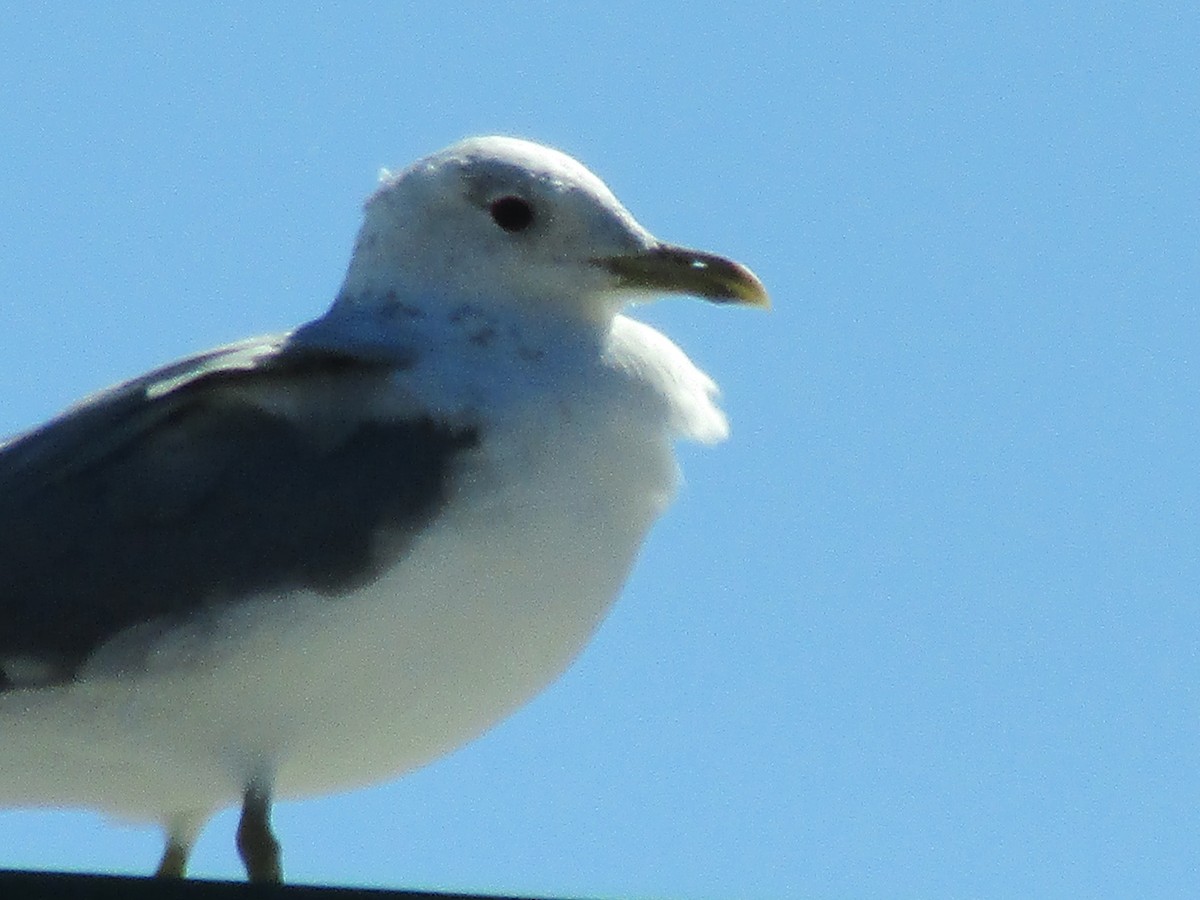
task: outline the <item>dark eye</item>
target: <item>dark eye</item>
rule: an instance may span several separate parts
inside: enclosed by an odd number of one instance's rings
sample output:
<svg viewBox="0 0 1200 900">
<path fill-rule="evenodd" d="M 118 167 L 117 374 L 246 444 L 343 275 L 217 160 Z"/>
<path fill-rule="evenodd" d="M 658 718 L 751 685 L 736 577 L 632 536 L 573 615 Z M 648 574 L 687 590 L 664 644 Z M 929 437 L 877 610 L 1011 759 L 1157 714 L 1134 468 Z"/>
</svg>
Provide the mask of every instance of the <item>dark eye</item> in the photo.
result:
<svg viewBox="0 0 1200 900">
<path fill-rule="evenodd" d="M 534 213 L 532 206 L 522 198 L 514 196 L 505 196 L 492 202 L 490 206 L 490 214 L 497 225 L 506 231 L 513 233 L 523 231 L 533 223 Z"/>
</svg>

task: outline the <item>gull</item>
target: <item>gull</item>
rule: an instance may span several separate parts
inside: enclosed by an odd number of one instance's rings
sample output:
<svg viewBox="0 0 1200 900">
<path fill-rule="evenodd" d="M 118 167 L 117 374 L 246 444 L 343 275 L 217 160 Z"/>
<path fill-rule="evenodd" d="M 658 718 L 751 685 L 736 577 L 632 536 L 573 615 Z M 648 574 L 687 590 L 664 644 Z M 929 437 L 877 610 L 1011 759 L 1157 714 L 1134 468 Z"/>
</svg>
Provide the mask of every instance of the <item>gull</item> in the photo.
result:
<svg viewBox="0 0 1200 900">
<path fill-rule="evenodd" d="M 601 180 L 568 155 L 513 137 L 468 138 L 382 180 L 369 200 L 344 281 L 328 313 L 290 332 L 243 341 L 188 358 L 87 398 L 47 424 L 0 445 L 0 807 L 84 807 L 162 827 L 166 843 L 157 874 L 183 878 L 194 839 L 216 810 L 241 803 L 236 845 L 250 881 L 282 881 L 281 850 L 269 824 L 272 801 L 360 787 L 404 774 L 475 738 L 552 682 L 582 650 L 619 592 L 647 532 L 677 487 L 676 439 L 716 442 L 728 434 L 713 383 L 668 338 L 621 312 L 632 301 L 657 294 L 688 294 L 724 304 L 767 306 L 766 290 L 748 269 L 723 257 L 662 243 L 637 223 Z"/>
</svg>

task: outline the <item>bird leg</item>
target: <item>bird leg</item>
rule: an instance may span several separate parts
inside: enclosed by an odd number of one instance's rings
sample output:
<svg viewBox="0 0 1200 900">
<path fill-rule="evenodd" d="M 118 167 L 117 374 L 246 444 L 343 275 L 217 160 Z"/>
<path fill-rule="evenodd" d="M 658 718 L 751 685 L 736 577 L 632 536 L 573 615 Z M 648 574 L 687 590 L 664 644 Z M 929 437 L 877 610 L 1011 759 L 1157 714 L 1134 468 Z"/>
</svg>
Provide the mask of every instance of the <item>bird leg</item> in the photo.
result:
<svg viewBox="0 0 1200 900">
<path fill-rule="evenodd" d="M 154 876 L 161 878 L 185 878 L 190 847 L 177 841 L 172 834 L 168 839 L 159 865 Z"/>
<path fill-rule="evenodd" d="M 250 882 L 265 882 L 278 883 L 282 881 L 280 845 L 271 831 L 270 822 L 270 794 L 253 782 L 245 791 L 241 816 L 236 835 L 236 845 Z"/>
<path fill-rule="evenodd" d="M 155 876 L 161 878 L 185 878 L 189 856 L 201 826 L 208 814 L 192 813 L 181 813 L 173 816 L 164 823 L 166 834 L 166 845 Z"/>
</svg>

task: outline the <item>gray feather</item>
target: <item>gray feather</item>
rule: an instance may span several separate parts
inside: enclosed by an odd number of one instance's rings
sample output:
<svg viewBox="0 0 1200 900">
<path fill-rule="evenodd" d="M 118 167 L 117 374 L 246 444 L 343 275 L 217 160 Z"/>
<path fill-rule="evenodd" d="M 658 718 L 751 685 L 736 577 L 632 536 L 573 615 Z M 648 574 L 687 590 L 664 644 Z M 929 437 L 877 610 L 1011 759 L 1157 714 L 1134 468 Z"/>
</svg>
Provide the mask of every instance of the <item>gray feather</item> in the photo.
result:
<svg viewBox="0 0 1200 900">
<path fill-rule="evenodd" d="M 96 396 L 37 430 L 0 446 L 0 691 L 24 679 L 18 672 L 37 672 L 39 682 L 68 680 L 96 648 L 123 629 L 146 622 L 181 621 L 201 611 L 267 591 L 307 588 L 331 597 L 372 580 L 391 559 L 377 558 L 375 536 L 387 529 L 392 553 L 435 516 L 445 499 L 456 456 L 477 444 L 477 433 L 424 418 L 392 421 L 367 417 L 355 403 L 392 370 L 379 361 L 292 342 L 285 336 L 240 344 L 197 356 Z M 296 397 L 344 397 L 344 408 L 291 417 L 245 401 L 246 395 L 294 391 Z"/>
</svg>

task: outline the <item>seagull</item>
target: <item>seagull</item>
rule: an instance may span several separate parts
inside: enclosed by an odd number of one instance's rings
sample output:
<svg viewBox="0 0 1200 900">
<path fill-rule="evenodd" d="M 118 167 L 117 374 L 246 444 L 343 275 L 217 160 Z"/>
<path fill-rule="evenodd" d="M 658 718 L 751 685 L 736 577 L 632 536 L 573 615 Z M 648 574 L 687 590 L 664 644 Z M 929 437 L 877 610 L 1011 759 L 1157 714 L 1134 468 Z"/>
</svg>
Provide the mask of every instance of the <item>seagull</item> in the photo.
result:
<svg viewBox="0 0 1200 900">
<path fill-rule="evenodd" d="M 766 289 L 747 268 L 725 258 L 660 242 L 636 222 L 600 179 L 571 157 L 533 142 L 496 136 L 467 139 L 382 179 L 369 198 L 343 285 L 326 314 L 289 332 L 206 351 L 94 395 L 42 426 L 0 445 L 0 807 L 85 807 L 162 827 L 166 845 L 156 874 L 184 878 L 190 850 L 202 826 L 221 808 L 242 804 L 235 843 L 250 882 L 282 881 L 281 850 L 269 824 L 272 801 L 350 789 L 410 772 L 478 736 L 551 683 L 582 650 L 618 594 L 650 526 L 668 505 L 677 484 L 676 439 L 715 443 L 728 434 L 713 383 L 665 336 L 621 312 L 632 301 L 657 294 L 689 294 L 721 304 L 767 307 Z"/>
</svg>

